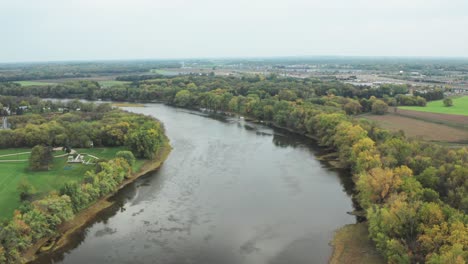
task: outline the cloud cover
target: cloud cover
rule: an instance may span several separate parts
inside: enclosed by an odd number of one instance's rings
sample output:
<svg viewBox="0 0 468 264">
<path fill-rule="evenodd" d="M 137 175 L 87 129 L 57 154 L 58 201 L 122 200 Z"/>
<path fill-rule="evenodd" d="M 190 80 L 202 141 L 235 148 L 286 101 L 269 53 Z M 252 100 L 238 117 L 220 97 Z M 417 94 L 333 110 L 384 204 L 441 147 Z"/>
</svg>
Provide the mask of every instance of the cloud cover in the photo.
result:
<svg viewBox="0 0 468 264">
<path fill-rule="evenodd" d="M 468 1 L 458 0 L 405 0 L 384 0 L 380 1 L 362 0 L 290 0 L 286 1 L 268 0 L 174 0 L 168 1 L 152 0 L 44 0 L 40 1 L 26 0 L 2 0 L 0 4 L 0 62 L 27 61 L 126 59 L 153 59 L 207 57 L 246 57 L 322 55 L 377 56 L 439 56 L 468 57 L 468 32 Z"/>
</svg>

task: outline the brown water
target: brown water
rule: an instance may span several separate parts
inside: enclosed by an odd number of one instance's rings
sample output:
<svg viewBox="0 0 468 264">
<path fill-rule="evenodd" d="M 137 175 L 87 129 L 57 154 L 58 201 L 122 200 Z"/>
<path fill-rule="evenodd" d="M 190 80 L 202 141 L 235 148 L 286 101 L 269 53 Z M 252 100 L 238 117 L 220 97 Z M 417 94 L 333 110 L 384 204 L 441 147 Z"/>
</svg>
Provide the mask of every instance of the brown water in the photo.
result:
<svg viewBox="0 0 468 264">
<path fill-rule="evenodd" d="M 178 109 L 160 104 L 150 104 L 143 108 L 124 108 L 130 111 L 155 116 L 163 122 L 174 149 L 165 163 L 158 171 L 141 178 L 115 195 L 116 205 L 98 216 L 95 221 L 78 234 L 68 250 L 44 256 L 37 263 L 190 263 L 217 264 L 244 263 L 248 264 L 279 263 L 326 263 L 331 253 L 330 241 L 334 230 L 346 224 L 355 222 L 355 218 L 345 213 L 353 210 L 351 200 L 345 189 L 349 190 L 349 178 L 347 174 L 329 168 L 314 157 L 321 151 L 311 140 L 289 133 L 250 123 L 241 119 L 206 116 L 198 112 Z"/>
</svg>

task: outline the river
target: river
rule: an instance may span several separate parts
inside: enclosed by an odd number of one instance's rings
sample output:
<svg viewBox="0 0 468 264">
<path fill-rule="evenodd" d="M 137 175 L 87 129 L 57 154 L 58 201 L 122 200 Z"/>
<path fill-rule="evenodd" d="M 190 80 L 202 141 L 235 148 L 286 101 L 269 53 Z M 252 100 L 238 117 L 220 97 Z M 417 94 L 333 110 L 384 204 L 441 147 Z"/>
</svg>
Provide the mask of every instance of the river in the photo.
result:
<svg viewBox="0 0 468 264">
<path fill-rule="evenodd" d="M 75 237 L 73 243 L 65 250 L 42 256 L 36 263 L 161 263 L 244 264 L 283 263 L 291 264 L 314 263 L 326 263 L 333 249 L 328 245 L 336 228 L 357 221 L 345 212 L 354 210 L 349 193 L 349 176 L 346 172 L 334 170 L 315 158 L 322 150 L 316 146 L 312 140 L 287 132 L 248 122 L 242 119 L 207 115 L 194 111 L 179 109 L 161 104 L 149 104 L 144 107 L 129 107 L 124 109 L 132 112 L 155 116 L 164 123 L 173 151 L 160 169 L 141 178 L 115 194 L 116 205 L 96 217 L 94 221 Z"/>
</svg>

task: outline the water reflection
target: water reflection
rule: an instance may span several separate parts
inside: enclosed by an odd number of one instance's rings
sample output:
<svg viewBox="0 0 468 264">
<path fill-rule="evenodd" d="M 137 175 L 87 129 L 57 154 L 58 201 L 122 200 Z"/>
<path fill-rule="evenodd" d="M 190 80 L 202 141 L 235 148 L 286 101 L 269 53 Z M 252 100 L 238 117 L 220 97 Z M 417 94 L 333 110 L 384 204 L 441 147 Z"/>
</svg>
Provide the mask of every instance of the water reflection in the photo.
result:
<svg viewBox="0 0 468 264">
<path fill-rule="evenodd" d="M 323 151 L 310 140 L 294 134 L 236 118 L 177 109 L 162 105 L 154 104 L 144 108 L 127 108 L 132 111 L 149 115 L 154 115 L 164 122 L 173 147 L 170 157 L 157 172 L 149 174 L 118 192 L 112 199 L 116 202 L 112 207 L 98 215 L 88 227 L 74 237 L 73 244 L 63 251 L 43 256 L 38 263 L 62 262 L 67 263 L 201 263 L 207 264 L 234 263 L 325 263 L 330 253 L 329 241 L 335 229 L 345 224 L 354 222 L 355 218 L 345 213 L 352 210 L 352 203 L 343 188 L 350 188 L 346 171 L 335 170 L 314 158 Z"/>
</svg>

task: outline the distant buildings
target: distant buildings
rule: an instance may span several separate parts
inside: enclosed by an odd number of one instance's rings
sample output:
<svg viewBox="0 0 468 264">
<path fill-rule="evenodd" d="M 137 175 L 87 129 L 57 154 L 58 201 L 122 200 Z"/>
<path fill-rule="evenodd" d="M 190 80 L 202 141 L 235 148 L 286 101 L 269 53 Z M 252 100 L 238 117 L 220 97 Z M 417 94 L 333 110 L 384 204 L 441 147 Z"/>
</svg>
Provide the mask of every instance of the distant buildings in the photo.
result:
<svg viewBox="0 0 468 264">
<path fill-rule="evenodd" d="M 449 87 L 451 88 L 446 88 L 445 96 L 462 95 L 468 95 L 468 87 Z"/>
</svg>

